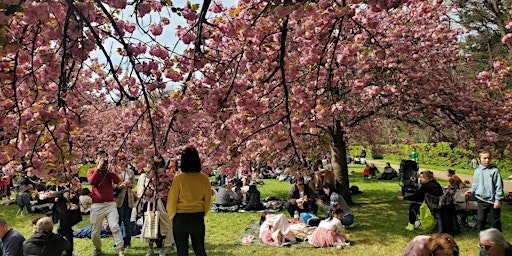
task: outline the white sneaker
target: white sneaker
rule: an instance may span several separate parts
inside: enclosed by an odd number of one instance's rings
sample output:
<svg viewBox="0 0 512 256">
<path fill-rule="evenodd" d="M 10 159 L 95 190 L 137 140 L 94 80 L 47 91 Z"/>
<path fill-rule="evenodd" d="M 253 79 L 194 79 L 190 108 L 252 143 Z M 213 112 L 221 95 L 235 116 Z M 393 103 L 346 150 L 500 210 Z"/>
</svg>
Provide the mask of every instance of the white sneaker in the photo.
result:
<svg viewBox="0 0 512 256">
<path fill-rule="evenodd" d="M 166 256 L 166 254 L 164 250 L 163 249 L 159 251 L 159 256 Z"/>
<path fill-rule="evenodd" d="M 148 251 L 146 255 L 147 256 L 154 256 L 154 251 L 150 249 L 148 249 Z"/>
<path fill-rule="evenodd" d="M 118 255 L 121 256 L 125 256 L 125 252 L 123 251 L 119 251 Z"/>
</svg>

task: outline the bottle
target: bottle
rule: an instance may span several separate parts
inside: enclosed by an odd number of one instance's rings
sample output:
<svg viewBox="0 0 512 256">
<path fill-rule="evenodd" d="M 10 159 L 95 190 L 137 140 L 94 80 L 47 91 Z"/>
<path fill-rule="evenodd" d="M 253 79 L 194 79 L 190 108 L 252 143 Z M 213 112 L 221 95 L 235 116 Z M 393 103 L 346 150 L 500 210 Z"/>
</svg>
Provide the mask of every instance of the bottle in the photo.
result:
<svg viewBox="0 0 512 256">
<path fill-rule="evenodd" d="M 298 221 L 299 219 L 299 214 L 297 210 L 295 210 L 294 215 L 294 220 Z"/>
</svg>

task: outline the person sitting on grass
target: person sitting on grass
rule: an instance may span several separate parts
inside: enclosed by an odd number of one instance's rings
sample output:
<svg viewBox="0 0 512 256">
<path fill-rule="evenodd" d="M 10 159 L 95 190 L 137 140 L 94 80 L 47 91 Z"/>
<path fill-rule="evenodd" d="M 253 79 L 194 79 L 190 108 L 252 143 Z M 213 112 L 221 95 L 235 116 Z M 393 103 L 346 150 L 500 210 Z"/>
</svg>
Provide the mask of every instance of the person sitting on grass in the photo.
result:
<svg viewBox="0 0 512 256">
<path fill-rule="evenodd" d="M 344 246 L 349 244 L 346 237 L 344 233 L 344 228 L 341 221 L 344 215 L 344 211 L 340 208 L 333 208 L 328 212 L 328 217 L 324 220 L 320 221 L 319 225 L 315 230 L 308 238 L 309 243 L 314 246 L 317 247 Z"/>
<path fill-rule="evenodd" d="M 444 193 L 443 189 L 439 183 L 435 179 L 432 171 L 427 170 L 420 173 L 420 179 L 421 187 L 413 194 L 405 197 L 403 196 L 398 196 L 398 200 L 404 200 L 412 202 L 409 208 L 409 223 L 405 229 L 409 231 L 413 231 L 415 229 L 414 224 L 421 204 L 424 200 L 426 194 L 430 194 L 430 195 L 439 197 Z"/>
<path fill-rule="evenodd" d="M 242 204 L 242 199 L 233 189 L 234 185 L 232 180 L 230 180 L 226 183 L 226 187 L 220 187 L 217 193 L 216 198 L 215 204 L 220 205 L 218 206 L 228 207 L 240 205 Z"/>
<path fill-rule="evenodd" d="M 458 246 L 451 235 L 446 233 L 436 233 L 430 236 L 422 235 L 417 236 L 410 242 L 401 256 L 459 256 L 459 250 Z"/>
<path fill-rule="evenodd" d="M 326 183 L 323 188 L 324 192 L 328 196 L 329 200 L 328 202 L 323 202 L 323 200 L 319 198 L 317 199 L 317 203 L 324 208 L 329 212 L 333 210 L 333 208 L 340 208 L 343 212 L 341 220 L 342 224 L 346 227 L 352 225 L 354 221 L 354 217 L 352 213 L 350 208 L 344 199 L 343 196 L 336 192 L 336 188 L 330 183 Z"/>
<path fill-rule="evenodd" d="M 0 255 L 8 256 L 23 256 L 22 245 L 25 240 L 22 234 L 15 230 L 8 227 L 7 223 L 4 218 L 0 218 Z"/>
<path fill-rule="evenodd" d="M 257 188 L 256 182 L 252 181 L 250 182 L 249 188 L 246 194 L 246 199 L 247 205 L 246 203 L 245 210 L 248 211 L 254 211 L 263 210 L 263 205 L 261 202 L 261 198 L 260 192 Z"/>
<path fill-rule="evenodd" d="M 296 210 L 299 214 L 303 212 L 310 212 L 314 214 L 318 211 L 318 207 L 315 202 L 315 196 L 313 190 L 309 186 L 305 185 L 304 177 L 299 177 L 297 180 L 295 185 L 291 187 L 290 192 L 289 190 L 287 202 L 285 206 L 287 211 L 291 215 L 289 216 L 294 216 Z"/>
<path fill-rule="evenodd" d="M 48 217 L 43 217 L 37 221 L 36 226 L 37 232 L 30 238 L 23 243 L 23 255 L 28 256 L 50 256 L 71 255 L 71 243 L 67 239 L 60 235 L 56 234 L 52 232 L 54 225 L 52 219 Z"/>
</svg>

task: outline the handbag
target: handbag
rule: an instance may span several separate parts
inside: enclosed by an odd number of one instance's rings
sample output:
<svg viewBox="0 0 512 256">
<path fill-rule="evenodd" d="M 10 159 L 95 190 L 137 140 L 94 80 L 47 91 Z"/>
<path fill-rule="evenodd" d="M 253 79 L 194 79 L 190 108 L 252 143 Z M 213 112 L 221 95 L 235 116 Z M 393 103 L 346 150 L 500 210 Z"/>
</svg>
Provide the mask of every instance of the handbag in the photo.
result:
<svg viewBox="0 0 512 256">
<path fill-rule="evenodd" d="M 158 239 L 158 232 L 160 212 L 156 209 L 156 203 L 152 202 L 154 203 L 148 203 L 148 205 L 147 209 L 144 213 L 144 221 L 142 231 L 142 236 L 143 238 L 152 239 Z"/>
</svg>

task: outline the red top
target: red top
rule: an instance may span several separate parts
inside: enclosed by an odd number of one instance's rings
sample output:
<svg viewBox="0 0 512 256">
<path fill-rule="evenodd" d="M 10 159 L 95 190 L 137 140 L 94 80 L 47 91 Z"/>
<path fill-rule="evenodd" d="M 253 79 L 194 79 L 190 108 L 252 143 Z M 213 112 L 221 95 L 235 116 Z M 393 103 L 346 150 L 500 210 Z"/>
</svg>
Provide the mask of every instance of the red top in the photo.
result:
<svg viewBox="0 0 512 256">
<path fill-rule="evenodd" d="M 91 186 L 91 194 L 89 195 L 92 199 L 92 202 L 95 203 L 114 202 L 113 187 L 113 183 L 117 184 L 121 181 L 117 174 L 110 172 L 99 170 L 96 168 L 91 168 L 88 170 L 87 177 L 88 181 Z"/>
</svg>

